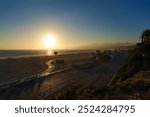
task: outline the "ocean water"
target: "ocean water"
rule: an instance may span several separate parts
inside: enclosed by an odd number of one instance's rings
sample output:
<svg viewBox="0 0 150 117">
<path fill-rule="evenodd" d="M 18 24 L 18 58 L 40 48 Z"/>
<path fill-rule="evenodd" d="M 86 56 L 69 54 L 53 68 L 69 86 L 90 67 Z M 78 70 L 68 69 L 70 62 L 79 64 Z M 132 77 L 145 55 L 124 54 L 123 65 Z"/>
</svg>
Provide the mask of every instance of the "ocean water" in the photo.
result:
<svg viewBox="0 0 150 117">
<path fill-rule="evenodd" d="M 41 56 L 51 56 L 55 55 L 52 53 L 55 51 L 47 50 L 0 50 L 0 58 L 11 58 L 22 57 L 26 57 Z M 68 54 L 81 53 L 94 52 L 91 50 L 57 50 L 58 54 Z"/>
</svg>

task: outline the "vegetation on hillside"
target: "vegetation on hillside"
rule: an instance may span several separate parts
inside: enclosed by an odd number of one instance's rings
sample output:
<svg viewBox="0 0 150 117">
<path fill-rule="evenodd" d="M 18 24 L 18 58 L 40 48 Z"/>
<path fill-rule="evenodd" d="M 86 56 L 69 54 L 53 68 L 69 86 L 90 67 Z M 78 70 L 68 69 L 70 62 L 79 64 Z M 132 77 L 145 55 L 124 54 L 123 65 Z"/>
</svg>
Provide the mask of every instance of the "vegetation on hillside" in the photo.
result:
<svg viewBox="0 0 150 117">
<path fill-rule="evenodd" d="M 53 99 L 88 99 L 150 99 L 150 51 L 149 53 L 150 47 L 150 29 L 146 29 L 141 35 L 141 43 L 138 43 L 134 49 L 128 51 L 129 55 L 129 57 L 128 58 L 122 67 L 121 67 L 116 76 L 114 83 L 108 87 L 105 87 L 101 89 L 97 89 L 93 91 L 93 89 L 85 89 L 84 92 L 79 90 L 80 88 L 80 86 L 73 86 L 67 90 L 56 95 L 57 96 Z M 100 52 L 98 49 L 95 54 L 94 52 L 93 54 L 93 58 L 96 59 L 97 57 L 101 60 L 108 61 L 110 58 L 109 54 L 107 51 L 103 52 Z"/>
<path fill-rule="evenodd" d="M 129 51 L 129 57 L 123 66 L 120 70 L 117 75 L 118 82 L 115 83 L 114 86 L 109 87 L 109 90 L 113 92 L 115 88 L 115 92 L 113 94 L 113 95 L 118 94 L 126 96 L 128 96 L 127 100 L 128 99 L 150 99 L 150 50 L 150 29 L 146 29 L 141 35 L 141 43 L 138 43 L 134 49 Z"/>
</svg>

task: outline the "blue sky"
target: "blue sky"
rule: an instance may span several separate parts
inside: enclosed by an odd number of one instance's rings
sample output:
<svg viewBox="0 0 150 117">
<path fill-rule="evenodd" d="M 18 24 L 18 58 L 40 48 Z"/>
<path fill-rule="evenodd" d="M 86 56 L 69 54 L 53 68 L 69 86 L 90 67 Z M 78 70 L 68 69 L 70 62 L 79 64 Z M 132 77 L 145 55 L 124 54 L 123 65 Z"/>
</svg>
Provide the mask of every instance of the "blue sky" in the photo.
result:
<svg viewBox="0 0 150 117">
<path fill-rule="evenodd" d="M 71 48 L 75 48 L 75 47 L 98 43 L 125 42 L 138 42 L 140 34 L 143 30 L 150 27 L 150 0 L 0 0 L 0 49 L 43 49 L 42 42 L 42 38 L 45 34 L 49 33 L 53 33 L 57 37 L 58 43 L 56 48 L 60 49 Z"/>
</svg>

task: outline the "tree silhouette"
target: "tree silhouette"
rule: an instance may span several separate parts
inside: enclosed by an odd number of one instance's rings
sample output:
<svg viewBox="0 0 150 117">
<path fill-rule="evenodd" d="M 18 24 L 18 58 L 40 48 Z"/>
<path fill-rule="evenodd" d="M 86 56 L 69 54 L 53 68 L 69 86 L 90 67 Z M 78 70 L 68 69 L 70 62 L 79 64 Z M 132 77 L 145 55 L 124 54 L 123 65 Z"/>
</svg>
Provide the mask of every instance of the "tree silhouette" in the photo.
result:
<svg viewBox="0 0 150 117">
<path fill-rule="evenodd" d="M 54 51 L 54 52 L 55 57 L 58 53 L 57 51 Z"/>
<path fill-rule="evenodd" d="M 146 29 L 146 30 L 142 32 L 141 37 L 141 43 L 150 43 L 150 29 Z"/>
</svg>

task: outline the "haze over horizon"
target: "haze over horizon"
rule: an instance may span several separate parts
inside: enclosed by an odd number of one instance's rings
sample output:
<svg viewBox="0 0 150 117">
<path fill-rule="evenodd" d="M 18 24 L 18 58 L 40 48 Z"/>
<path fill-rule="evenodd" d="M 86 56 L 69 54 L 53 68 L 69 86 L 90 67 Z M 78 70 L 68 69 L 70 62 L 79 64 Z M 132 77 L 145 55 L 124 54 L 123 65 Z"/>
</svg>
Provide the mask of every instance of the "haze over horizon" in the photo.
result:
<svg viewBox="0 0 150 117">
<path fill-rule="evenodd" d="M 1 16 L 0 21 L 0 50 L 7 49 L 47 49 L 43 43 L 45 35 L 54 35 L 56 41 L 56 45 L 50 45 L 57 49 L 74 49 L 80 47 L 84 47 L 88 45 L 93 45 L 99 43 L 124 43 L 128 42 L 135 43 L 140 41 L 139 38 L 142 31 L 150 27 L 149 20 L 150 22 L 150 17 L 149 13 L 150 9 L 150 0 L 88 0 L 29 0 L 0 0 L 0 12 Z M 53 43 L 50 40 L 46 42 Z"/>
</svg>

